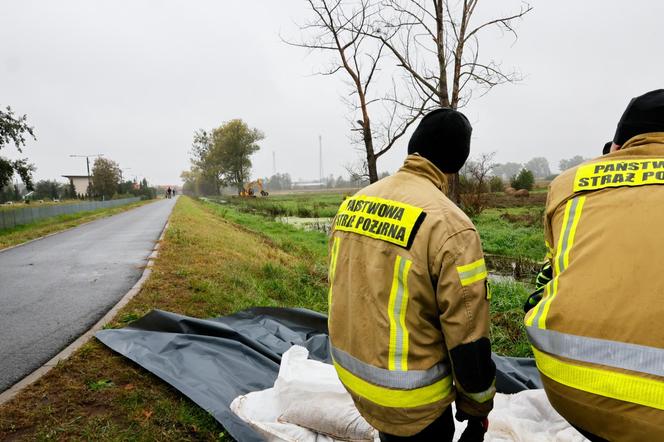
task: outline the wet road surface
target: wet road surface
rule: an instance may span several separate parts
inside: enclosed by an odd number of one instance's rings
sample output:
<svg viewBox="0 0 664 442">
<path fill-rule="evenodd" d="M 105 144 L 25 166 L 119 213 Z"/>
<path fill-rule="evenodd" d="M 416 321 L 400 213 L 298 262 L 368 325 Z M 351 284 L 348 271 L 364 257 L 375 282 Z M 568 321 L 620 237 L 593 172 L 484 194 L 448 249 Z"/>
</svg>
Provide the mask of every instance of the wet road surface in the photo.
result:
<svg viewBox="0 0 664 442">
<path fill-rule="evenodd" d="M 86 331 L 120 300 L 139 278 L 171 212 L 176 199 L 165 199 L 75 228 L 22 246 L 0 252 L 0 393 L 46 362 Z"/>
</svg>

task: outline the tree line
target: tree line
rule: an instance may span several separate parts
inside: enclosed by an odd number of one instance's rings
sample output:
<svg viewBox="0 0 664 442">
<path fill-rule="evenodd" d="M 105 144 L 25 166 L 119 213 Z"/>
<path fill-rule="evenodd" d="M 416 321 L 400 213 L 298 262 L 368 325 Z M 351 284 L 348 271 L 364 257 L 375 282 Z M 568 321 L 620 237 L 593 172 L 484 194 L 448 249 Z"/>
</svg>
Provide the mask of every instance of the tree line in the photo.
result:
<svg viewBox="0 0 664 442">
<path fill-rule="evenodd" d="M 190 154 L 190 168 L 180 174 L 184 183 L 183 192 L 193 195 L 218 195 L 222 193 L 239 193 L 250 180 L 252 166 L 251 155 L 258 151 L 260 147 L 258 143 L 266 137 L 260 129 L 252 128 L 241 119 L 234 119 L 223 123 L 219 127 L 208 130 L 199 129 L 194 132 Z M 362 187 L 371 182 L 365 166 L 360 172 L 351 167 L 347 167 L 348 177 L 330 175 L 322 180 L 319 187 L 326 188 L 353 188 Z M 297 185 L 288 173 L 277 173 L 269 177 L 262 178 L 264 187 L 271 190 L 291 190 Z M 384 171 L 379 177 L 387 176 Z"/>
<path fill-rule="evenodd" d="M 25 158 L 11 160 L 0 155 L 0 204 L 9 201 L 53 199 L 87 198 L 110 199 L 120 196 L 136 196 L 147 199 L 156 197 L 156 188 L 150 186 L 146 179 L 139 181 L 123 180 L 119 165 L 115 161 L 105 158 L 97 158 L 94 162 L 89 185 L 84 194 L 77 194 L 73 183 L 63 183 L 53 180 L 43 180 L 33 183 L 33 177 L 36 167 Z M 36 139 L 33 127 L 28 124 L 26 115 L 16 115 L 8 105 L 5 110 L 0 109 L 0 151 L 12 143 L 17 150 L 21 154 L 28 138 Z M 15 176 L 20 177 L 22 184 L 12 181 Z"/>
<path fill-rule="evenodd" d="M 522 169 L 530 171 L 536 179 L 553 179 L 556 175 L 551 172 L 548 160 L 543 157 L 535 157 L 525 163 L 521 163 L 511 162 L 494 164 L 492 167 L 492 172 L 495 176 L 499 176 L 504 180 L 509 180 L 520 173 Z M 588 159 L 578 155 L 568 159 L 561 159 L 558 164 L 560 172 L 576 166 Z"/>
<path fill-rule="evenodd" d="M 251 128 L 242 119 L 233 119 L 222 124 L 218 127 L 210 130 L 199 129 L 194 134 L 190 158 L 191 166 L 189 170 L 182 172 L 181 177 L 184 182 L 183 190 L 200 195 L 206 194 L 213 195 L 221 193 L 222 189 L 230 187 L 239 193 L 250 179 L 252 166 L 251 155 L 259 150 L 258 142 L 264 139 L 265 135 L 259 129 Z"/>
<path fill-rule="evenodd" d="M 72 199 L 97 199 L 104 200 L 127 197 L 140 197 L 144 199 L 156 198 L 158 189 L 149 185 L 146 179 L 138 180 L 123 180 L 119 166 L 115 161 L 104 158 L 96 158 L 91 172 L 90 183 L 85 193 L 77 193 L 73 182 L 65 183 L 54 180 L 41 180 L 31 184 L 29 189 L 26 184 L 11 183 L 0 188 L 0 203 L 11 201 L 57 200 Z"/>
</svg>

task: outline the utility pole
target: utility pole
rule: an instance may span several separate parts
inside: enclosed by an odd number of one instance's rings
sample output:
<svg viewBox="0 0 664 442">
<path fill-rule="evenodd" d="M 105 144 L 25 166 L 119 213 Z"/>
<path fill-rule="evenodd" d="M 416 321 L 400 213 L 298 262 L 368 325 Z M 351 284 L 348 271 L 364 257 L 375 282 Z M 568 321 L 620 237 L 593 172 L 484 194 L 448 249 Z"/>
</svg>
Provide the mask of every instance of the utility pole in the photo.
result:
<svg viewBox="0 0 664 442">
<path fill-rule="evenodd" d="M 86 193 L 88 193 L 88 197 L 91 198 L 90 192 L 91 184 L 91 179 L 89 162 L 89 158 L 92 157 L 99 157 L 103 156 L 103 154 L 83 155 L 72 155 L 74 154 L 68 156 L 72 157 L 85 158 L 86 158 L 88 184 L 88 186 Z"/>
<path fill-rule="evenodd" d="M 276 154 L 273 150 L 272 154 L 273 158 L 273 176 L 276 175 Z"/>
<path fill-rule="evenodd" d="M 324 173 L 323 169 L 322 148 L 322 137 L 323 136 L 319 135 L 319 181 L 322 187 L 323 185 L 323 181 Z"/>
</svg>

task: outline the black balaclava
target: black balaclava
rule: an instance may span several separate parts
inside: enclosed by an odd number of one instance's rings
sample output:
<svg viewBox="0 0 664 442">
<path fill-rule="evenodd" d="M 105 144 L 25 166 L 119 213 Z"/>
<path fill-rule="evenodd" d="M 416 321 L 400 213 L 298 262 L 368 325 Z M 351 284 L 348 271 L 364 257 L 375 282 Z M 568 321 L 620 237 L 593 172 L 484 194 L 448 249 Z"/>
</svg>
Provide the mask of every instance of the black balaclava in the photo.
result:
<svg viewBox="0 0 664 442">
<path fill-rule="evenodd" d="M 411 137 L 408 146 L 408 154 L 417 153 L 430 161 L 441 171 L 448 174 L 457 173 L 462 167 L 469 155 L 472 127 L 468 120 L 461 112 L 448 108 L 441 108 L 431 112 L 424 117 Z"/>
<path fill-rule="evenodd" d="M 652 132 L 664 132 L 664 89 L 659 89 L 647 93 L 632 99 L 623 114 L 618 124 L 616 132 L 613 140 L 616 144 L 621 146 L 631 138 L 637 135 Z"/>
</svg>

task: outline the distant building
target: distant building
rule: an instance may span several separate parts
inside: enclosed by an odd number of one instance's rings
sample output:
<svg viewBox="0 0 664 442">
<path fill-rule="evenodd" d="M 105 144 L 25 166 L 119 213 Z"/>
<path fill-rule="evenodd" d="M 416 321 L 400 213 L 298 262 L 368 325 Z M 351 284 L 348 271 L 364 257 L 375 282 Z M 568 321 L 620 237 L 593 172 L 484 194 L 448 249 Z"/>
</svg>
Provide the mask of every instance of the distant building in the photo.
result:
<svg viewBox="0 0 664 442">
<path fill-rule="evenodd" d="M 88 186 L 91 181 L 91 177 L 84 175 L 63 175 L 63 177 L 68 178 L 71 184 L 73 184 L 75 192 L 78 197 L 87 195 Z"/>
<path fill-rule="evenodd" d="M 295 189 L 318 189 L 326 187 L 324 182 L 316 181 L 307 182 L 303 181 L 298 181 L 300 182 L 293 182 L 292 184 L 292 188 Z"/>
</svg>

